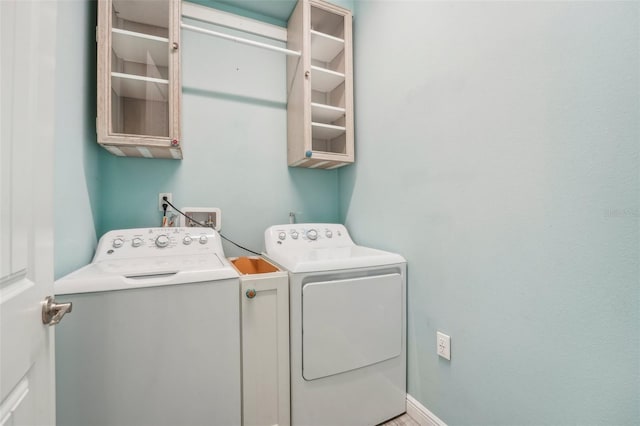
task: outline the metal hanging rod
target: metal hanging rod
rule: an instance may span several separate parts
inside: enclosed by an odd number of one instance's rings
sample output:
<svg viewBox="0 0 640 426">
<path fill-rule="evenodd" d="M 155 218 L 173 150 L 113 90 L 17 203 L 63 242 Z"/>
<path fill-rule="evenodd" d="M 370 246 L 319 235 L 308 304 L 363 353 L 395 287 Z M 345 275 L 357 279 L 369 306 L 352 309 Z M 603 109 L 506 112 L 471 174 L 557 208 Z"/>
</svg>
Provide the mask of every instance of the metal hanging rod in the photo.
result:
<svg viewBox="0 0 640 426">
<path fill-rule="evenodd" d="M 261 48 L 278 52 L 283 53 L 290 56 L 301 56 L 301 52 L 278 47 L 267 44 L 254 41 L 214 31 L 204 29 L 199 27 L 186 24 L 183 22 L 181 22 L 181 28 L 217 37 Z"/>
</svg>

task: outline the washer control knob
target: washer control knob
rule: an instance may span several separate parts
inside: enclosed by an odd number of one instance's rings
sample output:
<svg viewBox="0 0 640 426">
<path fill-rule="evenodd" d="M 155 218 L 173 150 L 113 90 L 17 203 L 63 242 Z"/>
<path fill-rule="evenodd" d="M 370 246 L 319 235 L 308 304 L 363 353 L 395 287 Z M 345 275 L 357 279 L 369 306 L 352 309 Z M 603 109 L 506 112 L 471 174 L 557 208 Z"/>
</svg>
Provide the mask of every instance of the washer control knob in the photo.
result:
<svg viewBox="0 0 640 426">
<path fill-rule="evenodd" d="M 167 247 L 170 241 L 168 236 L 163 234 L 157 237 L 155 241 L 156 246 L 162 248 Z"/>
<path fill-rule="evenodd" d="M 280 232 L 278 235 L 279 240 L 285 240 L 286 238 L 286 233 L 284 232 Z"/>
<path fill-rule="evenodd" d="M 318 234 L 316 230 L 314 229 L 309 229 L 306 234 L 308 239 L 312 240 L 316 240 L 318 236 Z"/>
<path fill-rule="evenodd" d="M 199 243 L 202 244 L 207 244 L 208 240 L 208 236 L 203 234 L 199 238 Z"/>
<path fill-rule="evenodd" d="M 132 241 L 132 247 L 139 247 L 143 245 L 143 241 L 141 238 L 137 237 L 134 237 Z"/>
<path fill-rule="evenodd" d="M 293 231 L 291 234 L 291 237 L 294 239 L 298 239 L 298 237 L 299 235 L 297 231 Z"/>
<path fill-rule="evenodd" d="M 325 234 L 327 238 L 332 238 L 333 234 L 332 235 L 332 231 L 328 230 L 326 230 Z"/>
<path fill-rule="evenodd" d="M 187 235 L 183 238 L 183 244 L 185 245 L 189 245 L 191 244 L 193 240 L 191 236 Z"/>
<path fill-rule="evenodd" d="M 124 242 L 124 240 L 120 238 L 115 238 L 117 239 L 114 239 L 112 244 L 114 248 L 119 248 L 123 246 Z"/>
</svg>

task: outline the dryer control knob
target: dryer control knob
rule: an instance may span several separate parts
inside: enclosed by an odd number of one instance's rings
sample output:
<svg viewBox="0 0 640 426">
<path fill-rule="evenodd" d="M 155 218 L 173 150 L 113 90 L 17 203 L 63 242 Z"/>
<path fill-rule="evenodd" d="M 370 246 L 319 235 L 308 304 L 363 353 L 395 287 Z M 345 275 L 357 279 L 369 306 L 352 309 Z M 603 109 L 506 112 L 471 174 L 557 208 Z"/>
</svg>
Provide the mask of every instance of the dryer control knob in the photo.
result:
<svg viewBox="0 0 640 426">
<path fill-rule="evenodd" d="M 162 248 L 167 247 L 170 241 L 168 236 L 163 234 L 157 237 L 155 241 L 156 246 Z"/>
<path fill-rule="evenodd" d="M 286 233 L 284 232 L 280 232 L 278 235 L 279 240 L 285 240 L 286 238 Z"/>
<path fill-rule="evenodd" d="M 327 229 L 325 234 L 327 238 L 332 238 L 333 234 L 332 235 L 332 231 L 328 230 Z"/>
<path fill-rule="evenodd" d="M 207 244 L 208 240 L 208 236 L 206 235 L 201 235 L 199 238 L 199 243 L 202 244 Z"/>
<path fill-rule="evenodd" d="M 314 229 L 309 229 L 306 234 L 308 239 L 312 240 L 316 240 L 318 236 L 318 234 L 316 230 Z"/>
<path fill-rule="evenodd" d="M 114 239 L 112 244 L 114 248 L 119 248 L 123 246 L 124 242 L 124 240 L 120 238 L 115 238 L 117 239 Z"/>
<path fill-rule="evenodd" d="M 291 233 L 291 237 L 294 239 L 298 239 L 299 234 L 297 233 L 299 232 L 295 231 Z"/>
<path fill-rule="evenodd" d="M 193 240 L 191 236 L 188 235 L 183 238 L 183 244 L 185 245 L 189 245 L 191 244 Z"/>
<path fill-rule="evenodd" d="M 132 240 L 132 247 L 139 247 L 143 245 L 143 240 L 140 238 L 137 237 Z"/>
</svg>

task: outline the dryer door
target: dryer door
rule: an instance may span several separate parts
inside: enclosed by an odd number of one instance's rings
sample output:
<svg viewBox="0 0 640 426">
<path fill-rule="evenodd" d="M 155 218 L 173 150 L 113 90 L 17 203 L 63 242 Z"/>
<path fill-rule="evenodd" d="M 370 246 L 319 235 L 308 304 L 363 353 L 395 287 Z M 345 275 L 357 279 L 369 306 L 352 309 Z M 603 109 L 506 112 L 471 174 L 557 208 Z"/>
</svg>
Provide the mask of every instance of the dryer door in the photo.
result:
<svg viewBox="0 0 640 426">
<path fill-rule="evenodd" d="M 308 381 L 356 369 L 399 356 L 401 352 L 402 338 L 402 279 L 400 273 L 311 283 L 303 287 L 302 319 L 303 335 L 303 377 Z"/>
</svg>

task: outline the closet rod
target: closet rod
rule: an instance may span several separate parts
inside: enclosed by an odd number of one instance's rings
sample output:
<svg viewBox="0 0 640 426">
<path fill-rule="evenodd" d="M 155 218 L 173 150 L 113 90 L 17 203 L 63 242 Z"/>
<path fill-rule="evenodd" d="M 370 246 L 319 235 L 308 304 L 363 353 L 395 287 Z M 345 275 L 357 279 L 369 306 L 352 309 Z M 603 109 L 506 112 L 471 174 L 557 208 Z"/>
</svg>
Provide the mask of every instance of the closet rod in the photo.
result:
<svg viewBox="0 0 640 426">
<path fill-rule="evenodd" d="M 204 29 L 199 27 L 186 24 L 181 21 L 181 27 L 185 29 L 233 41 L 253 46 L 283 53 L 287 55 L 294 56 L 301 56 L 301 52 L 278 47 L 267 44 L 254 41 L 238 37 L 233 36 L 218 32 Z"/>
</svg>

